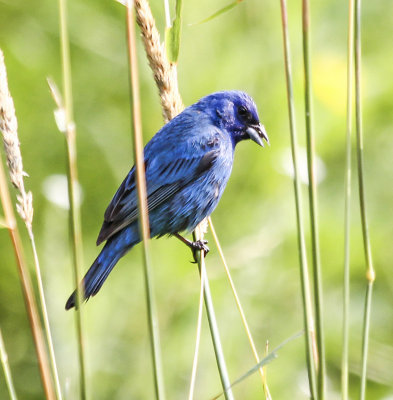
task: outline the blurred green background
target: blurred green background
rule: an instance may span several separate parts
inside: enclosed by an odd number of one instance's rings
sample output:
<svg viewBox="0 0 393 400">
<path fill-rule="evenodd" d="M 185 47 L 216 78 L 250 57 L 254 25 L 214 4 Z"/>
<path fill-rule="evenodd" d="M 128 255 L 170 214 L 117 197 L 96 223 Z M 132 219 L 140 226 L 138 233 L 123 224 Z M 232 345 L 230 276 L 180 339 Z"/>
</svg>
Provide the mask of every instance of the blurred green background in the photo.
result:
<svg viewBox="0 0 393 400">
<path fill-rule="evenodd" d="M 178 73 L 180 91 L 187 106 L 210 92 L 227 89 L 243 89 L 255 98 L 272 146 L 263 150 L 249 142 L 238 145 L 232 177 L 213 218 L 260 354 L 269 340 L 270 350 L 303 327 L 293 187 L 290 172 L 290 149 L 279 2 L 248 0 L 207 24 L 193 25 L 229 3 L 225 1 L 184 1 L 184 21 Z M 58 176 L 66 172 L 65 143 L 53 120 L 54 105 L 45 80 L 49 76 L 61 85 L 57 1 L 0 0 L 0 46 L 4 52 L 10 89 L 16 106 L 24 167 L 30 176 L 25 184 L 34 194 L 34 227 L 42 268 L 60 376 L 67 400 L 77 398 L 78 370 L 73 312 L 64 312 L 65 302 L 73 287 L 67 211 L 59 205 L 66 196 Z M 72 0 L 68 2 L 75 117 L 78 135 L 78 168 L 83 197 L 82 210 L 84 262 L 86 270 L 98 253 L 95 242 L 107 205 L 132 164 L 127 54 L 125 34 L 125 8 L 114 1 Z M 393 152 L 392 3 L 379 0 L 363 4 L 363 80 L 365 172 L 371 238 L 377 276 L 374 293 L 370 341 L 368 399 L 393 399 L 393 296 L 392 255 L 393 172 L 391 165 Z M 337 0 L 312 4 L 312 59 L 316 142 L 319 161 L 319 202 L 329 400 L 340 398 L 343 244 L 347 3 Z M 98 295 L 85 305 L 88 383 L 92 399 L 152 399 L 153 390 L 140 249 L 138 245 L 116 268 Z M 188 393 L 195 339 L 199 286 L 199 276 L 188 249 L 175 239 L 152 240 L 151 249 L 160 324 L 167 399 L 185 399 Z M 8 233 L 4 228 L 0 232 L 0 321 L 18 394 L 21 399 L 43 399 L 36 360 Z M 206 261 L 231 380 L 235 379 L 255 364 L 216 249 L 209 235 L 211 251 Z M 365 288 L 364 260 L 360 225 L 356 177 L 354 171 L 352 204 L 350 386 L 351 397 L 358 397 L 361 333 Z M 268 383 L 274 399 L 306 399 L 308 390 L 303 337 L 288 344 L 268 367 Z M 290 3 L 289 16 L 299 144 L 305 146 L 301 28 L 301 1 Z M 163 124 L 157 92 L 140 41 L 139 56 L 144 136 L 146 143 Z M 206 318 L 204 322 L 195 399 L 209 399 L 221 389 Z M 264 397 L 257 373 L 233 389 L 237 399 L 255 399 Z M 161 34 L 164 28 L 163 1 L 150 2 Z M 0 374 L 0 399 L 8 398 L 4 378 Z M 307 192 L 303 184 L 306 224 L 308 232 Z M 32 267 L 32 256 L 26 239 L 26 255 Z M 25 240 L 24 227 L 19 224 Z"/>
</svg>

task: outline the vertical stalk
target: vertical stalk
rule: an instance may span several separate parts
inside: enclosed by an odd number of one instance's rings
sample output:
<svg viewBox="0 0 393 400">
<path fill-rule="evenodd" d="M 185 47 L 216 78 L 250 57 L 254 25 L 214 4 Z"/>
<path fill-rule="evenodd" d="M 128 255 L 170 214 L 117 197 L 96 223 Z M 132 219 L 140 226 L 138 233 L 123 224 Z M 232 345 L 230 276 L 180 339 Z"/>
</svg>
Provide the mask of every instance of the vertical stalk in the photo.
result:
<svg viewBox="0 0 393 400">
<path fill-rule="evenodd" d="M 216 359 L 224 394 L 226 400 L 234 400 L 234 398 L 228 373 L 225 360 L 221 342 L 216 318 L 208 279 L 205 264 L 204 251 L 197 251 L 197 261 L 201 279 L 204 279 L 203 285 L 204 287 L 204 298 L 207 315 Z M 194 241 L 203 239 L 203 234 L 199 224 L 193 233 Z M 204 273 L 201 272 L 205 269 Z"/>
<path fill-rule="evenodd" d="M 281 9 L 283 36 L 284 59 L 286 80 L 289 120 L 293 168 L 294 174 L 294 187 L 296 214 L 298 236 L 298 246 L 300 270 L 300 275 L 303 306 L 303 313 L 305 333 L 307 365 L 311 398 L 315 399 L 317 397 L 316 388 L 316 376 L 315 371 L 318 355 L 313 352 L 314 347 L 315 331 L 309 277 L 305 241 L 302 207 L 302 200 L 300 183 L 298 161 L 297 134 L 296 129 L 294 104 L 293 95 L 293 88 L 291 68 L 290 45 L 288 30 L 288 22 L 286 0 L 281 0 Z"/>
<path fill-rule="evenodd" d="M 1 365 L 2 363 L 6 383 L 10 399 L 13 400 L 17 400 L 17 397 L 15 389 L 13 383 L 10 367 L 8 361 L 8 356 L 6 351 L 1 329 L 0 330 L 0 353 Z"/>
<path fill-rule="evenodd" d="M 349 332 L 349 313 L 350 291 L 350 211 L 351 189 L 351 172 L 352 130 L 352 93 L 353 89 L 352 85 L 353 81 L 353 47 L 354 43 L 353 38 L 354 0 L 349 0 L 348 9 L 348 28 L 347 57 L 347 106 L 346 129 L 346 155 L 345 194 L 344 217 L 344 256 L 343 291 L 343 334 L 342 338 L 343 342 L 342 349 L 341 372 L 342 400 L 348 400 L 348 354 Z"/>
<path fill-rule="evenodd" d="M 85 357 L 84 352 L 84 331 L 81 305 L 83 301 L 83 289 L 79 284 L 81 279 L 82 253 L 82 237 L 80 215 L 80 209 L 78 203 L 76 187 L 78 182 L 77 167 L 76 132 L 73 116 L 72 88 L 68 33 L 67 28 L 67 21 L 66 0 L 59 0 L 60 35 L 64 98 L 65 120 L 66 124 L 65 129 L 67 158 L 68 166 L 68 191 L 70 211 L 70 223 L 73 257 L 74 277 L 74 281 L 77 292 L 75 318 L 76 325 L 80 374 L 79 384 L 80 398 L 84 400 L 87 398 Z"/>
<path fill-rule="evenodd" d="M 194 396 L 194 393 L 196 377 L 197 368 L 200 343 L 201 331 L 202 324 L 203 304 L 203 300 L 205 275 L 206 269 L 201 269 L 200 274 L 200 290 L 198 310 L 198 316 L 197 323 L 196 336 L 194 356 L 191 377 L 190 382 L 190 386 L 188 400 L 193 400 Z"/>
<path fill-rule="evenodd" d="M 28 315 L 36 351 L 41 378 L 46 398 L 51 400 L 56 398 L 55 397 L 49 366 L 47 353 L 41 323 L 39 316 L 32 286 L 24 256 L 23 249 L 13 210 L 1 157 L 0 158 L 0 199 L 4 212 L 6 222 L 14 249 L 18 270 L 20 280 L 26 308 Z"/>
<path fill-rule="evenodd" d="M 208 217 L 208 222 L 215 242 L 222 261 L 224 266 L 225 271 L 230 284 L 241 319 L 252 351 L 257 364 L 259 364 L 260 360 L 253 338 L 242 306 L 239 298 L 233 281 L 221 246 L 213 224 L 211 217 Z M 264 368 L 260 366 L 259 371 L 266 400 L 271 400 L 271 395 L 268 387 Z"/>
<path fill-rule="evenodd" d="M 165 400 L 165 393 L 163 373 L 161 357 L 159 333 L 159 325 L 154 297 L 153 282 L 153 277 L 150 264 L 149 249 L 148 245 L 150 236 L 146 188 L 142 133 L 142 128 L 140 104 L 139 83 L 137 64 L 137 58 L 133 6 L 129 0 L 127 7 L 127 34 L 129 55 L 131 93 L 133 135 L 134 153 L 136 169 L 136 177 L 138 194 L 139 220 L 139 225 L 143 241 L 144 273 L 148 319 L 150 341 L 154 371 L 155 394 L 157 399 Z"/>
<path fill-rule="evenodd" d="M 318 392 L 318 399 L 323 400 L 325 397 L 325 350 L 324 345 L 323 314 L 322 283 L 318 230 L 317 197 L 315 169 L 315 141 L 312 120 L 312 98 L 311 75 L 310 48 L 310 17 L 309 0 L 302 0 L 303 49 L 305 82 L 305 119 L 306 125 L 307 147 L 309 190 L 309 201 L 310 215 L 311 233 L 312 253 L 314 277 L 314 289 L 315 311 L 316 327 L 318 351 L 318 382 L 317 386 Z"/>
<path fill-rule="evenodd" d="M 355 42 L 355 85 L 356 107 L 356 123 L 357 145 L 357 155 L 360 207 L 365 258 L 367 287 L 366 291 L 364 315 L 363 330 L 362 357 L 361 383 L 360 392 L 360 399 L 364 400 L 366 392 L 367 370 L 368 347 L 373 284 L 375 280 L 375 273 L 373 265 L 366 210 L 365 188 L 364 179 L 363 135 L 361 93 L 361 0 L 355 0 L 354 32 Z"/>
</svg>

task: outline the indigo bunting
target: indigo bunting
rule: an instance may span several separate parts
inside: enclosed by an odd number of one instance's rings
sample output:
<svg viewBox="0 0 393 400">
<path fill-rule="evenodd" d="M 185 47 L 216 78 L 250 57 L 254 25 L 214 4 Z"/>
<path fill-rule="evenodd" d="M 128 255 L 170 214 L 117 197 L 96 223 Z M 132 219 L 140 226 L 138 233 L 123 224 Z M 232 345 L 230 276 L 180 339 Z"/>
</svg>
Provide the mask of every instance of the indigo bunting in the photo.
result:
<svg viewBox="0 0 393 400">
<path fill-rule="evenodd" d="M 145 147 L 144 155 L 147 189 L 147 198 L 151 237 L 167 235 L 176 236 L 193 249 L 208 251 L 205 241 L 192 242 L 180 236 L 180 232 L 191 232 L 202 220 L 210 215 L 218 204 L 231 173 L 236 143 L 249 138 L 263 147 L 263 140 L 269 143 L 268 137 L 264 128 L 260 123 L 255 103 L 248 94 L 238 91 L 224 91 L 208 95 L 186 109 L 161 128 Z M 119 259 L 141 240 L 138 225 L 138 215 L 137 192 L 135 178 L 135 167 L 133 167 L 116 192 L 104 215 L 104 221 L 97 240 L 97 245 L 105 241 L 105 245 L 83 279 L 81 286 L 85 300 L 97 293 Z M 76 305 L 76 290 L 66 302 L 66 310 Z"/>
</svg>

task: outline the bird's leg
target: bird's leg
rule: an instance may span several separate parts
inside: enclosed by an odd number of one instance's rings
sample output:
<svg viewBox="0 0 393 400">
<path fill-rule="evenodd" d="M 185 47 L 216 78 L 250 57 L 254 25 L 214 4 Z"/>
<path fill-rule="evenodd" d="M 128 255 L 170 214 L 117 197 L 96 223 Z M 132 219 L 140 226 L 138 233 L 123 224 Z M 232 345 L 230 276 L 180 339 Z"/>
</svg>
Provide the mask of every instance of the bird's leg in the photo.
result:
<svg viewBox="0 0 393 400">
<path fill-rule="evenodd" d="M 195 262 L 197 262 L 196 253 L 197 250 L 203 250 L 205 254 L 206 256 L 210 250 L 208 246 L 207 245 L 208 241 L 206 240 L 199 240 L 194 242 L 187 239 L 175 232 L 174 236 L 176 237 L 189 247 L 192 251 Z"/>
</svg>

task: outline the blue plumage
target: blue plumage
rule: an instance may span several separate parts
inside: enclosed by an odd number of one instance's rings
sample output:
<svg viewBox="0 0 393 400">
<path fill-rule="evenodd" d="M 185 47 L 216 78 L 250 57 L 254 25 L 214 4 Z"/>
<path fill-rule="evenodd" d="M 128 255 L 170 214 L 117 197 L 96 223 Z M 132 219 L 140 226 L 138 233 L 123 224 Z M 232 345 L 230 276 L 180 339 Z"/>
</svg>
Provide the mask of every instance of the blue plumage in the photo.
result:
<svg viewBox="0 0 393 400">
<path fill-rule="evenodd" d="M 213 212 L 219 201 L 231 173 L 235 146 L 240 140 L 251 139 L 263 147 L 263 140 L 269 142 L 264 128 L 260 123 L 256 107 L 250 96 L 241 91 L 228 91 L 214 93 L 205 97 L 185 110 L 160 129 L 145 147 L 144 152 L 150 227 L 151 236 L 174 235 L 184 231 L 191 232 L 202 220 Z M 115 194 L 105 213 L 102 227 L 97 240 L 97 245 L 105 241 L 105 245 L 83 279 L 84 296 L 85 300 L 96 294 L 119 259 L 139 241 L 137 195 L 135 180 L 135 167 L 133 167 Z M 66 310 L 75 306 L 75 291 L 66 302 Z"/>
</svg>

